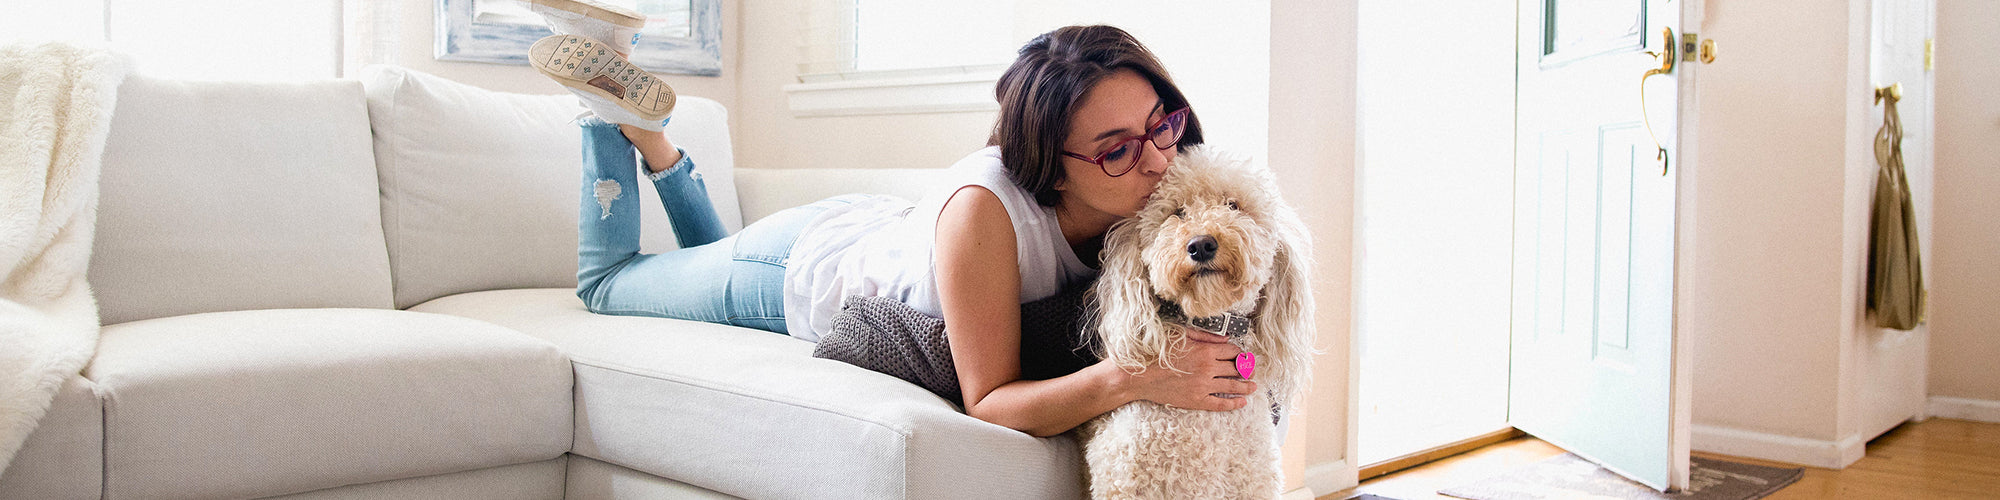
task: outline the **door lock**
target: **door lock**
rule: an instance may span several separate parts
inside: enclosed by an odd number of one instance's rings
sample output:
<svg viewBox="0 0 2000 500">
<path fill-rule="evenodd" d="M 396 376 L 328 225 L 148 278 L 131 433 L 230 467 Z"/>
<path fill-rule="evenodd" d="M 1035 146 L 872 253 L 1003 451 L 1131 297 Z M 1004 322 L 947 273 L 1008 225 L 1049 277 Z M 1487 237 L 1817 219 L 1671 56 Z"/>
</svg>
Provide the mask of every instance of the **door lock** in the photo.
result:
<svg viewBox="0 0 2000 500">
<path fill-rule="evenodd" d="M 1683 33 L 1681 39 L 1681 60 L 1685 62 L 1694 62 L 1698 61 L 1704 64 L 1712 63 L 1716 56 L 1716 42 L 1712 39 L 1700 39 L 1699 34 L 1689 33 Z"/>
</svg>

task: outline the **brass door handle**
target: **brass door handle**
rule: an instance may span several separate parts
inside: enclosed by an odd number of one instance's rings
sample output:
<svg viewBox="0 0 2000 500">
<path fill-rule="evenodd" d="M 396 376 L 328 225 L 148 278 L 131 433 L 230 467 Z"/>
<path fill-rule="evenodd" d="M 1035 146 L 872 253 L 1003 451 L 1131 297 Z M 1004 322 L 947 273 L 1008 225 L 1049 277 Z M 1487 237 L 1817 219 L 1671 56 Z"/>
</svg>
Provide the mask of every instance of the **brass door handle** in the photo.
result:
<svg viewBox="0 0 2000 500">
<path fill-rule="evenodd" d="M 1646 83 L 1653 75 L 1664 75 L 1671 74 L 1677 61 L 1675 40 L 1672 28 L 1662 28 L 1662 36 L 1661 51 L 1649 51 L 1645 53 L 1656 58 L 1660 63 L 1660 67 L 1648 69 L 1642 76 L 1640 87 L 1640 105 L 1642 113 L 1642 119 L 1649 136 L 1655 144 L 1657 149 L 1656 160 L 1661 163 L 1663 177 L 1668 173 L 1668 156 L 1663 144 L 1658 138 L 1651 125 L 1647 103 L 1645 97 Z"/>
<path fill-rule="evenodd" d="M 1662 40 L 1660 51 L 1648 51 L 1644 53 L 1656 58 L 1660 64 L 1659 68 L 1649 70 L 1645 76 L 1649 77 L 1656 74 L 1671 74 L 1676 65 L 1677 58 L 1677 51 L 1672 28 L 1662 28 L 1661 34 Z"/>
</svg>

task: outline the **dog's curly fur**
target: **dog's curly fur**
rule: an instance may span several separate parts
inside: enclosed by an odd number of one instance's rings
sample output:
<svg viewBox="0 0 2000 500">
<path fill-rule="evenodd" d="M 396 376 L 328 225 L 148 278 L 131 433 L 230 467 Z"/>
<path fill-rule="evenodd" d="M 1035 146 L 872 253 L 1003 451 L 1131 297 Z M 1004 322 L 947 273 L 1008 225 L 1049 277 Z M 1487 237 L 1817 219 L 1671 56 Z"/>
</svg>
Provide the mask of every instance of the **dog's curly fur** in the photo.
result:
<svg viewBox="0 0 2000 500">
<path fill-rule="evenodd" d="M 1310 291 L 1310 240 L 1298 216 L 1281 198 L 1272 174 L 1244 159 L 1199 146 L 1180 154 L 1145 207 L 1134 217 L 1116 224 L 1105 236 L 1103 268 L 1092 295 L 1097 348 L 1101 356 L 1134 373 L 1156 366 L 1176 370 L 1164 362 L 1189 342 L 1180 327 L 1161 320 L 1159 301 L 1177 303 L 1191 318 L 1233 313 L 1252 317 L 1253 332 L 1236 343 L 1258 357 L 1253 379 L 1261 385 L 1244 408 L 1225 412 L 1179 409 L 1147 401 L 1133 402 L 1088 422 L 1081 428 L 1092 498 L 1276 498 L 1281 484 L 1271 402 L 1288 406 L 1305 390 L 1311 374 L 1313 303 Z M 1211 235 L 1219 245 L 1211 262 L 1196 262 L 1187 251 L 1191 237 Z"/>
</svg>

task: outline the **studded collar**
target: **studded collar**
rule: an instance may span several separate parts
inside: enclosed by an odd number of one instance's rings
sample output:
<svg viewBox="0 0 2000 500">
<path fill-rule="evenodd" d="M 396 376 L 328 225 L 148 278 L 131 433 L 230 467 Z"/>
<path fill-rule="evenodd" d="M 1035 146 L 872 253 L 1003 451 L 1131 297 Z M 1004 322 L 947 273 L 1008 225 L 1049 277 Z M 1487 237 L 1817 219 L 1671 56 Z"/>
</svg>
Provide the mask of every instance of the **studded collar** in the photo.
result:
<svg viewBox="0 0 2000 500">
<path fill-rule="evenodd" d="M 1231 313 L 1207 317 L 1188 317 L 1178 305 L 1167 301 L 1158 301 L 1161 318 L 1170 323 L 1181 324 L 1195 329 L 1228 337 L 1234 341 L 1248 336 L 1252 330 L 1252 320 L 1247 316 Z"/>
</svg>

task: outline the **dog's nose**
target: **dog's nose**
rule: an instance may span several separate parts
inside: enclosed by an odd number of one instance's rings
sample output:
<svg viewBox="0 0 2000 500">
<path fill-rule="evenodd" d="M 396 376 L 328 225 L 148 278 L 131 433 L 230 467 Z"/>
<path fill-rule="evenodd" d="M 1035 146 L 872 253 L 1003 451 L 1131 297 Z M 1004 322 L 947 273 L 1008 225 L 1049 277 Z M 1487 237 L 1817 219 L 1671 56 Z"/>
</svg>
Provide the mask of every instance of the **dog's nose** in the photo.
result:
<svg viewBox="0 0 2000 500">
<path fill-rule="evenodd" d="M 1218 248 L 1218 243 L 1212 236 L 1206 235 L 1199 235 L 1190 239 L 1187 245 L 1187 249 L 1189 257 L 1196 262 L 1208 262 L 1213 259 Z"/>
</svg>

